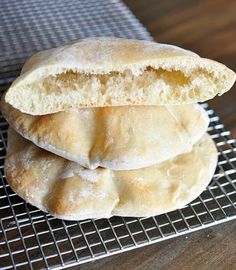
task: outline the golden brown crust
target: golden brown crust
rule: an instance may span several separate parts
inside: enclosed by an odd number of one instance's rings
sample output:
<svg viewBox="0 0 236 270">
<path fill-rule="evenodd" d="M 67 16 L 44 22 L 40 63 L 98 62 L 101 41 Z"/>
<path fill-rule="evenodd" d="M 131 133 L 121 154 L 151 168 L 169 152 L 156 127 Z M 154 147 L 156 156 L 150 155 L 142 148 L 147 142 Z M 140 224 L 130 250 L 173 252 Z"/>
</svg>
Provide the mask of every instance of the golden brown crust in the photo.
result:
<svg viewBox="0 0 236 270">
<path fill-rule="evenodd" d="M 34 116 L 22 113 L 6 103 L 2 98 L 2 112 L 12 127 L 24 137 L 30 140 L 39 146 L 60 156 L 78 163 L 83 166 L 92 169 L 99 167 L 103 167 L 115 170 L 121 170 L 136 169 L 153 165 L 173 157 L 184 152 L 190 151 L 192 147 L 201 137 L 206 131 L 209 123 L 209 119 L 205 111 L 198 105 L 166 106 L 152 106 L 95 108 L 74 110 L 41 116 Z"/>
<path fill-rule="evenodd" d="M 112 38 L 88 38 L 72 44 L 38 53 L 28 60 L 23 68 L 21 76 L 13 83 L 6 95 L 6 101 L 21 111 L 29 114 L 38 115 L 53 113 L 73 108 L 136 105 L 164 105 L 190 103 L 207 100 L 218 94 L 222 94 L 230 89 L 235 80 L 235 73 L 224 65 L 208 59 L 201 58 L 194 53 L 174 46 L 147 41 Z"/>
<path fill-rule="evenodd" d="M 190 202 L 202 192 L 212 178 L 216 166 L 217 158 L 217 152 L 213 142 L 208 135 L 204 135 L 202 139 L 194 146 L 192 152 L 181 155 L 173 159 L 154 166 L 143 169 L 128 171 L 113 171 L 106 169 L 87 170 L 76 164 L 59 157 L 39 148 L 21 137 L 16 133 L 10 130 L 9 135 L 8 150 L 5 162 L 5 172 L 7 180 L 9 184 L 17 194 L 33 205 L 60 218 L 71 220 L 76 220 L 90 218 L 99 218 L 108 217 L 113 215 L 128 216 L 149 216 L 159 214 L 179 208 Z"/>
</svg>

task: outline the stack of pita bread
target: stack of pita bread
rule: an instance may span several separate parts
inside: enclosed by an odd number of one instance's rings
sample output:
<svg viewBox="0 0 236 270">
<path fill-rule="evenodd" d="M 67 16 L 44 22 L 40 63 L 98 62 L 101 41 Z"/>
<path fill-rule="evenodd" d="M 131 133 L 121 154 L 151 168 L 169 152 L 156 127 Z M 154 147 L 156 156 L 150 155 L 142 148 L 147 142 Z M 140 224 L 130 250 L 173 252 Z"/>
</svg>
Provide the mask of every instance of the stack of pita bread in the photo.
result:
<svg viewBox="0 0 236 270">
<path fill-rule="evenodd" d="M 1 100 L 1 111 L 11 126 L 8 136 L 8 146 L 5 164 L 5 172 L 8 183 L 17 194 L 40 209 L 62 219 L 75 220 L 90 218 L 106 218 L 114 215 L 125 216 L 152 216 L 182 207 L 197 197 L 205 188 L 213 176 L 217 161 L 217 151 L 211 138 L 206 133 L 209 122 L 208 114 L 196 102 L 204 101 L 229 90 L 235 81 L 235 73 L 223 65 L 212 60 L 201 58 L 194 53 L 177 47 L 153 42 L 112 38 L 89 38 L 58 48 L 37 53 L 28 60 L 24 66 L 21 74 L 13 83 Z"/>
</svg>

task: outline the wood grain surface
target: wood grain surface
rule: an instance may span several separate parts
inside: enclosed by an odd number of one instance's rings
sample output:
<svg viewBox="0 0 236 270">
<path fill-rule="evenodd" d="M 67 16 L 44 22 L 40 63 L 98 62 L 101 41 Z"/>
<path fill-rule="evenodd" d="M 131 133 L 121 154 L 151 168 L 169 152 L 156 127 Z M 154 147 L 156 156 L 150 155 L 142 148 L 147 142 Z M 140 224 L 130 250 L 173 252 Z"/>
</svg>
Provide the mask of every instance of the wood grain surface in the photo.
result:
<svg viewBox="0 0 236 270">
<path fill-rule="evenodd" d="M 192 50 L 205 57 L 217 60 L 236 70 L 236 0 L 210 0 L 206 1 L 188 0 L 125 0 L 125 2 L 157 41 L 164 43 L 171 43 Z M 109 270 L 116 269 L 155 269 L 172 270 L 213 269 L 232 270 L 236 269 L 236 222 L 233 221 L 190 234 L 186 236 L 182 236 L 156 244 L 90 263 L 71 268 L 69 269 L 82 269 L 80 270 L 99 269 Z M 221 118 L 227 129 L 231 130 L 233 136 L 236 137 L 236 85 L 230 92 L 209 102 L 211 106 Z"/>
<path fill-rule="evenodd" d="M 206 1 L 200 0 L 141 0 L 137 1 L 133 0 L 126 0 L 124 1 L 152 35 L 156 41 L 163 43 L 168 43 L 192 50 L 201 56 L 221 62 L 236 71 L 236 0 L 210 0 Z M 236 137 L 236 84 L 228 93 L 220 97 L 219 96 L 208 102 L 211 106 L 221 118 L 225 125 L 232 133 L 233 137 Z"/>
</svg>

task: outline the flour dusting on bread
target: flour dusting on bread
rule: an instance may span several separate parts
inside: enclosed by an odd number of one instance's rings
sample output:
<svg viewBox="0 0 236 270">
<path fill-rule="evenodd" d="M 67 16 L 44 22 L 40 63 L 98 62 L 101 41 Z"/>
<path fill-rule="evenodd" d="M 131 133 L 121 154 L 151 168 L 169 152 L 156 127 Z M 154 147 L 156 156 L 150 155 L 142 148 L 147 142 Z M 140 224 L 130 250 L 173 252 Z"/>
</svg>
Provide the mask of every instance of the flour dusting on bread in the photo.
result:
<svg viewBox="0 0 236 270">
<path fill-rule="evenodd" d="M 27 61 L 20 76 L 16 79 L 6 93 L 6 101 L 23 112 L 34 115 L 41 115 L 63 111 L 73 108 L 78 108 L 137 105 L 170 105 L 194 103 L 212 98 L 229 90 L 235 81 L 236 76 L 233 71 L 218 62 L 203 58 L 192 52 L 178 47 L 149 41 L 113 38 L 88 38 L 72 44 L 38 53 Z"/>
<path fill-rule="evenodd" d="M 98 171 L 94 170 L 90 170 L 85 168 L 78 164 L 74 162 L 71 162 L 65 169 L 65 170 L 61 176 L 62 179 L 74 177 L 74 176 L 79 175 L 82 180 L 88 181 L 93 183 L 97 181 L 98 181 L 99 177 L 100 177 L 100 173 Z"/>
</svg>

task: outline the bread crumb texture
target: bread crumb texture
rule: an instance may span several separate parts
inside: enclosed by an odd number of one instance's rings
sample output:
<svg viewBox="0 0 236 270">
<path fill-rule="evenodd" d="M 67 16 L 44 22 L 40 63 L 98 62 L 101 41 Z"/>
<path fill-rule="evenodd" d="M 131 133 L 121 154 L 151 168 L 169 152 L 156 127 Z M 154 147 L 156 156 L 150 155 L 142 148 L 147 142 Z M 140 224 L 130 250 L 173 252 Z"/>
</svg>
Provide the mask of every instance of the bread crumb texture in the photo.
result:
<svg viewBox="0 0 236 270">
<path fill-rule="evenodd" d="M 96 38 L 92 39 L 85 39 L 72 44 L 38 53 L 30 58 L 23 68 L 21 76 L 10 87 L 5 98 L 11 105 L 25 113 L 40 115 L 62 111 L 72 108 L 137 105 L 161 105 L 191 103 L 202 101 L 212 98 L 216 95 L 228 91 L 235 81 L 235 73 L 224 65 L 211 60 L 202 58 L 192 52 L 174 46 L 146 41 L 111 38 Z"/>
</svg>

